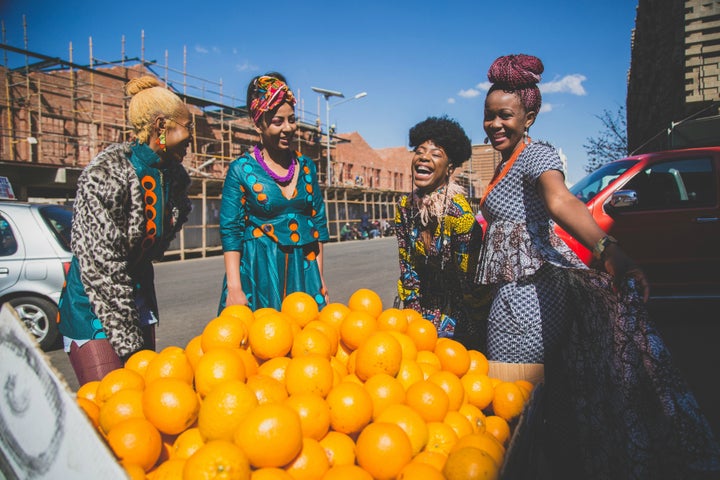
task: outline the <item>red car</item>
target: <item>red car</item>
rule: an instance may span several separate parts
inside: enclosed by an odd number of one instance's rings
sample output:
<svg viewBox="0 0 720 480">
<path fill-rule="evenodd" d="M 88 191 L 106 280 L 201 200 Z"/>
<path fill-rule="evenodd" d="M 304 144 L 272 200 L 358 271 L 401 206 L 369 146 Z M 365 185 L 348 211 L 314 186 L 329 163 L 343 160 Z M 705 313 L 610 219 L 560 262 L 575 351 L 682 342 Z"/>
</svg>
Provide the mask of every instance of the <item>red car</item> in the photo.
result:
<svg viewBox="0 0 720 480">
<path fill-rule="evenodd" d="M 669 298 L 720 298 L 720 147 L 706 147 L 641 154 L 611 162 L 585 177 L 569 189 L 586 204 L 597 223 L 609 234 L 617 238 L 623 249 L 645 270 L 651 285 L 651 296 Z M 570 247 L 588 264 L 591 259 L 591 253 L 558 226 L 557 231 Z"/>
</svg>

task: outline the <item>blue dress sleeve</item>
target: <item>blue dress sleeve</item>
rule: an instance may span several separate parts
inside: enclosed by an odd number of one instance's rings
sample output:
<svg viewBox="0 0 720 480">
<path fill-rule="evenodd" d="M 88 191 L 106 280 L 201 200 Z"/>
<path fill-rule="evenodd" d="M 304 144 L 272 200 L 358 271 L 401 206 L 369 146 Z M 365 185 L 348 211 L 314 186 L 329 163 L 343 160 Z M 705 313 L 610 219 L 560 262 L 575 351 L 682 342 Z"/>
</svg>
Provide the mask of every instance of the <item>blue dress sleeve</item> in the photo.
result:
<svg viewBox="0 0 720 480">
<path fill-rule="evenodd" d="M 219 219 L 221 240 L 223 251 L 237 251 L 242 252 L 242 244 L 246 223 L 246 208 L 244 194 L 244 188 L 241 181 L 240 163 L 236 161 L 231 163 L 223 185 L 222 196 Z"/>
</svg>

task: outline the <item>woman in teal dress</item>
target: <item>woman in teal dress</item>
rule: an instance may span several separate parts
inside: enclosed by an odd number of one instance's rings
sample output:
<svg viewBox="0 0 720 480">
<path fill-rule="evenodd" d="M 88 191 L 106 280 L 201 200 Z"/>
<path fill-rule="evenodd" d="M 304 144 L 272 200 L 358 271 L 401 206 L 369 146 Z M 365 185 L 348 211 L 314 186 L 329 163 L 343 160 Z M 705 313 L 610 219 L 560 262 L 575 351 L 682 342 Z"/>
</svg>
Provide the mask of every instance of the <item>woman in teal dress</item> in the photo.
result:
<svg viewBox="0 0 720 480">
<path fill-rule="evenodd" d="M 219 312 L 228 305 L 247 305 L 253 310 L 268 307 L 280 310 L 283 299 L 290 293 L 301 291 L 313 296 L 320 309 L 328 303 L 328 296 L 323 275 L 323 243 L 329 240 L 324 201 L 318 182 L 314 162 L 291 149 L 297 126 L 294 107 L 296 101 L 283 76 L 274 72 L 253 78 L 248 87 L 247 105 L 260 137 L 260 144 L 231 163 L 224 183 L 220 214 L 220 231 L 223 248 L 226 274 L 223 282 Z"/>
</svg>

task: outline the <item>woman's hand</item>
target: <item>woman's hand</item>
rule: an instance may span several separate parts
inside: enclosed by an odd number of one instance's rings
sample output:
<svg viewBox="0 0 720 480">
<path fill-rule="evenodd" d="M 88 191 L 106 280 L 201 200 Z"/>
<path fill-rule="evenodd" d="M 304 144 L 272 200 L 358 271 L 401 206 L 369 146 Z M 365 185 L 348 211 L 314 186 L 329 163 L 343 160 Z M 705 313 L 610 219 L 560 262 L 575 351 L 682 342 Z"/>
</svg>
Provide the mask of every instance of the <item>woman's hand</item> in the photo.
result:
<svg viewBox="0 0 720 480">
<path fill-rule="evenodd" d="M 242 288 L 232 288 L 228 287 L 228 294 L 226 300 L 226 305 L 243 305 L 247 306 L 249 303 L 245 294 Z"/>
<path fill-rule="evenodd" d="M 623 281 L 630 279 L 634 279 L 638 288 L 642 295 L 644 303 L 649 300 L 649 284 L 643 271 L 619 248 L 617 244 L 609 244 L 605 249 L 602 255 L 602 263 L 608 273 L 613 276 L 615 287 L 619 288 Z"/>
</svg>

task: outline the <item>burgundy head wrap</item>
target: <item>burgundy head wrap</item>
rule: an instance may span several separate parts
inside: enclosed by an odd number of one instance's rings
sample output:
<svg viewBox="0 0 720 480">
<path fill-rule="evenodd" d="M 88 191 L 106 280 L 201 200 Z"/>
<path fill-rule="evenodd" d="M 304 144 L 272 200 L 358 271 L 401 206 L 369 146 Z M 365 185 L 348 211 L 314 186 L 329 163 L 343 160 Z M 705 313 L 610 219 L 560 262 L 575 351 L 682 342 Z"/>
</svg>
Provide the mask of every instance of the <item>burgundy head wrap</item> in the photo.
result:
<svg viewBox="0 0 720 480">
<path fill-rule="evenodd" d="M 255 82 L 256 90 L 260 95 L 252 100 L 249 108 L 253 119 L 256 125 L 264 113 L 272 110 L 286 101 L 293 107 L 296 103 L 296 99 L 286 83 L 274 77 L 265 75 L 258 78 Z"/>
<path fill-rule="evenodd" d="M 541 104 L 541 95 L 537 84 L 541 79 L 544 68 L 542 61 L 534 56 L 523 54 L 502 56 L 495 60 L 488 71 L 488 79 L 493 84 L 489 92 L 500 89 L 507 92 L 516 93 L 520 98 L 522 104 L 526 111 L 539 112 Z"/>
</svg>

